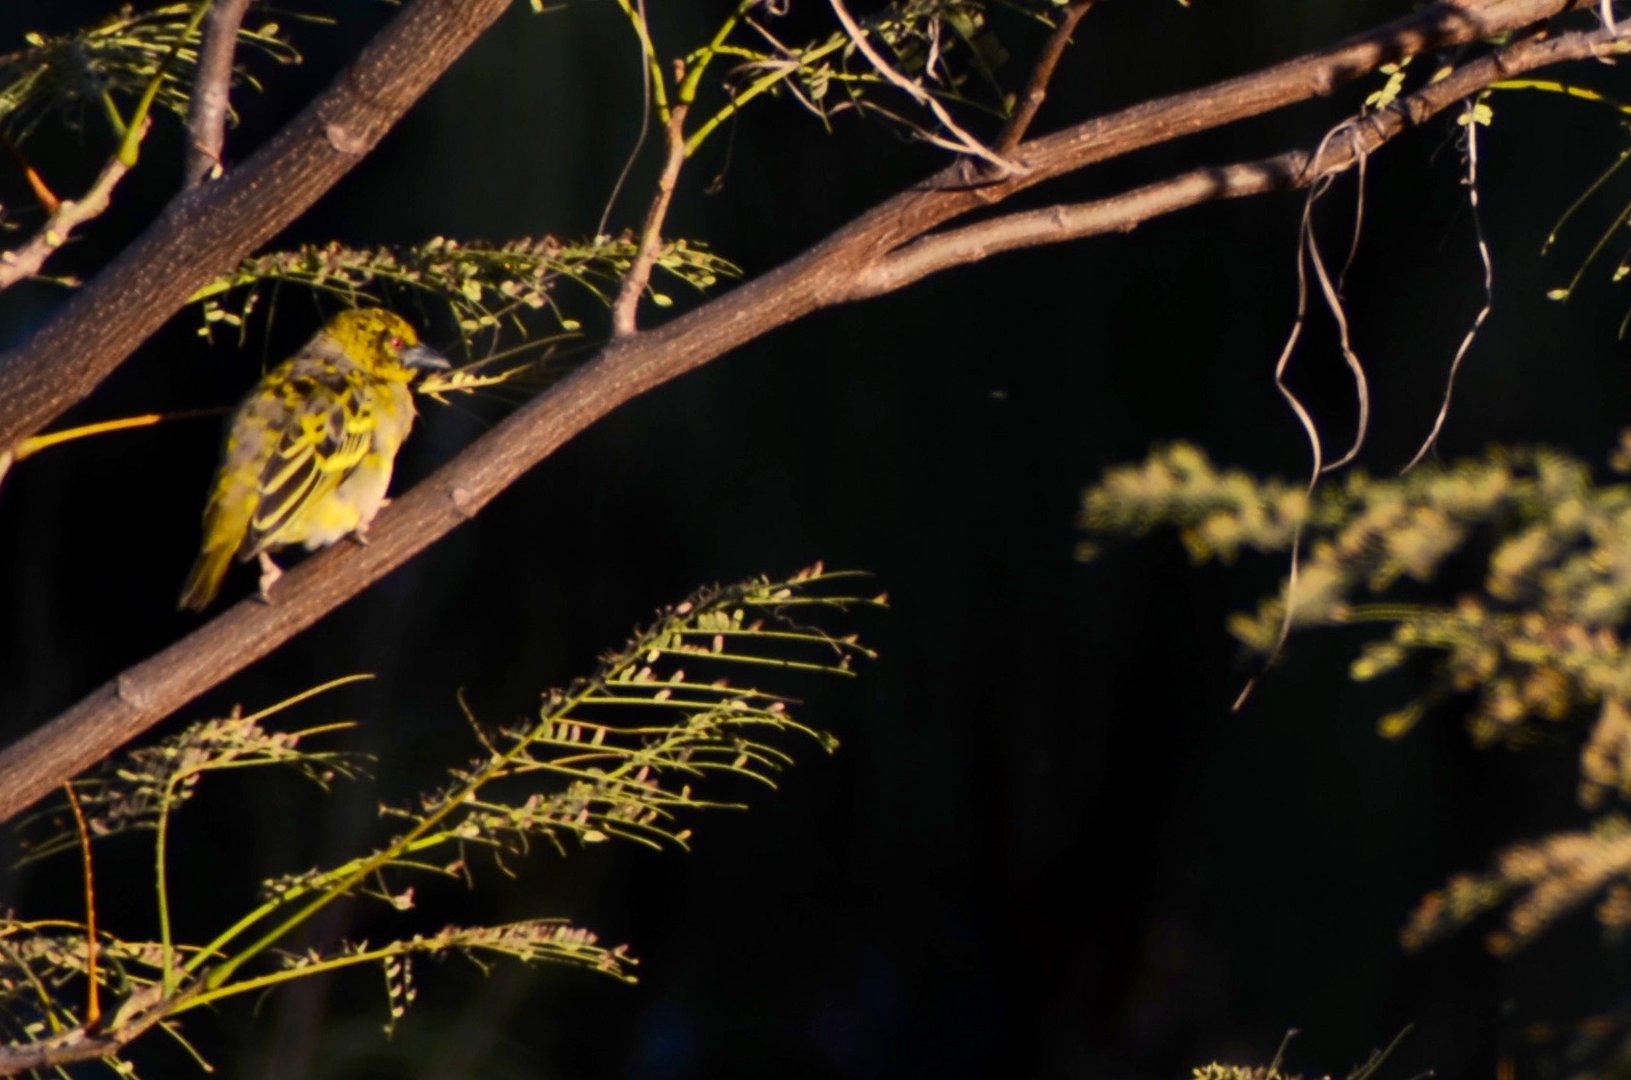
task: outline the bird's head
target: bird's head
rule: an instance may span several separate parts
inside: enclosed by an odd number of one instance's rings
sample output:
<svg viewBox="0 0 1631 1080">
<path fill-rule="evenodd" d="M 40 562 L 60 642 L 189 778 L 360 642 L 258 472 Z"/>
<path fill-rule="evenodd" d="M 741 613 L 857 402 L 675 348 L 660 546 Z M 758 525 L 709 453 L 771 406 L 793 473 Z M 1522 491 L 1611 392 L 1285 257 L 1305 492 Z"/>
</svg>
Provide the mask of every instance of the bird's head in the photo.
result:
<svg viewBox="0 0 1631 1080">
<path fill-rule="evenodd" d="M 447 359 L 420 342 L 417 332 L 409 322 L 394 312 L 378 308 L 357 308 L 338 313 L 329 320 L 322 331 L 334 340 L 349 358 L 380 376 L 405 381 L 421 370 L 447 370 L 451 365 Z"/>
</svg>

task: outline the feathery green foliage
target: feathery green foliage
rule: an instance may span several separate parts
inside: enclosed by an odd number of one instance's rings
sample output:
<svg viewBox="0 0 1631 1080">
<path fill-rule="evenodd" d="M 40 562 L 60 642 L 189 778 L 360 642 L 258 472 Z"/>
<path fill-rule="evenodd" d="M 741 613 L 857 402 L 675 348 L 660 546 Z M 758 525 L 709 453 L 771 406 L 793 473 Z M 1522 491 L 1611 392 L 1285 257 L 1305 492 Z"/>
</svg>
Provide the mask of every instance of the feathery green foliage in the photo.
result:
<svg viewBox="0 0 1631 1080">
<path fill-rule="evenodd" d="M 240 713 L 195 723 L 176 736 L 149 747 L 137 747 L 128 752 L 117 768 L 109 767 L 75 782 L 75 792 L 93 838 L 102 839 L 133 831 L 158 831 L 164 828 L 173 813 L 194 796 L 201 778 L 208 772 L 278 765 L 291 769 L 322 786 L 339 777 L 350 779 L 360 775 L 361 762 L 347 754 L 306 748 L 303 742 L 353 725 L 341 723 L 286 733 L 263 728 L 261 719 L 313 694 L 351 680 L 325 685 L 259 714 L 244 716 Z M 61 810 L 26 816 L 17 828 L 25 835 L 38 831 L 43 838 L 37 843 L 25 842 L 24 865 L 76 848 L 80 840 Z"/>
<path fill-rule="evenodd" d="M 357 775 L 360 763 L 345 755 L 309 748 L 307 742 L 344 724 L 277 734 L 260 722 L 292 701 L 257 714 L 209 720 L 113 763 L 74 785 L 80 811 L 39 814 L 25 825 L 45 838 L 33 846 L 33 859 L 134 830 L 154 831 L 158 940 L 126 939 L 100 929 L 93 961 L 84 920 L 0 918 L 0 1076 L 94 1058 L 129 1076 L 124 1043 L 156 1025 L 176 1037 L 174 1017 L 230 997 L 261 992 L 299 978 L 373 964 L 384 970 L 389 1030 L 414 1000 L 413 957 L 459 954 L 484 967 L 492 958 L 570 964 L 632 982 L 634 961 L 622 948 L 601 946 L 591 932 L 550 917 L 505 924 L 404 931 L 382 944 L 344 941 L 298 953 L 281 951 L 289 936 L 330 903 L 348 897 L 375 898 L 409 918 L 417 881 L 443 879 L 475 884 L 480 852 L 500 864 L 529 855 L 538 840 L 563 856 L 577 844 L 623 839 L 650 846 L 685 845 L 691 833 L 680 817 L 688 811 L 742 805 L 696 791 L 730 775 L 773 786 L 773 774 L 793 761 L 782 744 L 789 735 L 811 738 L 830 752 L 836 741 L 791 717 L 791 700 L 770 686 L 798 672 L 852 676 L 854 661 L 874 655 L 854 639 L 820 629 L 821 617 L 883 603 L 852 591 L 858 576 L 816 567 L 781 582 L 764 579 L 708 589 L 659 614 L 655 624 L 603 659 L 594 674 L 546 695 L 536 720 L 491 730 L 469 717 L 481 752 L 412 805 L 382 808 L 402 829 L 377 848 L 336 865 L 268 880 L 258 904 L 212 937 L 182 944 L 172 926 L 166 853 L 170 819 L 193 798 L 204 774 L 264 765 L 284 765 L 322 784 Z M 109 1004 L 97 1025 L 84 1005 L 92 981 Z"/>
<path fill-rule="evenodd" d="M 171 3 L 139 11 L 127 8 L 93 26 L 60 36 L 28 34 L 24 48 L 0 56 L 0 130 L 15 143 L 27 138 L 45 115 L 56 111 L 72 123 L 82 123 L 85 110 L 109 111 L 117 118 L 116 99 L 140 97 L 155 77 L 159 77 L 154 106 L 184 118 L 194 76 L 200 31 L 194 25 L 197 3 Z M 276 23 L 268 22 L 239 31 L 240 48 L 282 64 L 297 63 L 300 57 Z M 234 71 L 238 83 L 258 89 L 260 85 L 242 64 Z"/>
<path fill-rule="evenodd" d="M 1588 830 L 1559 832 L 1536 841 L 1514 843 L 1499 854 L 1491 871 L 1483 874 L 1457 874 L 1443 888 L 1428 894 L 1413 912 L 1401 936 L 1406 947 L 1414 950 L 1466 925 L 1493 909 L 1509 903 L 1502 926 L 1484 936 L 1488 949 L 1503 956 L 1531 943 L 1542 931 L 1596 897 L 1595 917 L 1609 935 L 1620 938 L 1631 924 L 1631 823 L 1617 813 L 1601 817 Z"/>
<path fill-rule="evenodd" d="M 1281 629 L 1376 623 L 1392 628 L 1389 636 L 1366 646 L 1352 668 L 1354 678 L 1375 679 L 1418 655 L 1435 656 L 1435 681 L 1423 695 L 1384 721 L 1384 733 L 1401 735 L 1435 702 L 1458 692 L 1475 696 L 1469 726 L 1479 743 L 1522 743 L 1536 721 L 1556 721 L 1582 706 L 1597 709 L 1597 721 L 1582 755 L 1581 800 L 1594 805 L 1610 789 L 1631 795 L 1631 661 L 1618 628 L 1631 610 L 1631 486 L 1595 486 L 1587 467 L 1555 451 L 1498 449 L 1451 467 L 1425 467 L 1397 479 L 1376 479 L 1359 472 L 1320 488 L 1312 499 L 1296 485 L 1215 470 L 1200 451 L 1182 445 L 1157 451 L 1144 464 L 1113 469 L 1084 496 L 1083 525 L 1094 534 L 1141 532 L 1161 524 L 1176 527 L 1194 559 L 1232 559 L 1240 550 L 1287 551 L 1302 538 L 1288 621 L 1283 593 L 1228 621 L 1230 631 L 1256 653 L 1269 654 L 1280 639 Z M 1439 602 L 1391 599 L 1368 602 L 1405 579 L 1424 584 L 1476 536 L 1489 538 L 1482 587 Z"/>
<path fill-rule="evenodd" d="M 465 242 L 441 237 L 410 247 L 353 248 L 334 242 L 254 256 L 193 295 L 203 311 L 202 335 L 219 325 L 241 328 L 267 291 L 294 286 L 335 297 L 352 306 L 368 303 L 388 306 L 407 300 L 429 301 L 447 306 L 469 346 L 474 336 L 510 320 L 525 333 L 518 317 L 522 312 L 547 309 L 562 330 L 576 331 L 582 323 L 561 310 L 556 292 L 559 282 L 572 282 L 604 303 L 635 255 L 636 243 L 629 235 L 573 243 L 551 237 L 518 239 L 505 243 Z M 663 243 L 655 265 L 677 281 L 700 291 L 716 285 L 720 279 L 739 276 L 738 268 L 699 243 L 678 239 Z M 672 301 L 662 293 L 651 294 L 661 307 Z"/>
<path fill-rule="evenodd" d="M 1432 704 L 1456 695 L 1471 696 L 1468 724 L 1477 743 L 1519 745 L 1582 711 L 1592 716 L 1580 753 L 1579 800 L 1593 808 L 1611 794 L 1631 798 L 1631 657 L 1623 630 L 1631 611 L 1631 485 L 1595 483 L 1587 466 L 1553 450 L 1492 449 L 1481 458 L 1382 480 L 1357 472 L 1315 490 L 1215 468 L 1199 450 L 1181 444 L 1157 450 L 1141 464 L 1113 468 L 1084 495 L 1082 525 L 1099 536 L 1138 534 L 1159 527 L 1175 527 L 1195 561 L 1233 559 L 1240 551 L 1285 552 L 1299 545 L 1289 620 L 1284 591 L 1229 621 L 1230 632 L 1259 655 L 1274 652 L 1283 629 L 1379 623 L 1389 634 L 1364 646 L 1350 673 L 1357 679 L 1374 679 L 1421 655 L 1433 658 L 1433 682 L 1417 699 L 1382 720 L 1382 733 L 1397 737 L 1418 721 Z M 1509 847 L 1487 874 L 1458 876 L 1423 900 L 1402 935 L 1407 947 L 1418 947 L 1502 905 L 1508 905 L 1504 927 L 1486 939 L 1501 954 L 1523 946 L 1564 915 L 1598 896 L 1597 917 L 1612 933 L 1631 925 L 1631 824 L 1611 814 L 1591 827 Z M 1454 556 L 1483 566 L 1479 586 L 1452 596 L 1426 596 L 1426 587 Z M 1630 431 L 1609 463 L 1621 475 L 1631 471 Z M 1412 582 L 1409 599 L 1371 597 L 1403 590 Z"/>
</svg>

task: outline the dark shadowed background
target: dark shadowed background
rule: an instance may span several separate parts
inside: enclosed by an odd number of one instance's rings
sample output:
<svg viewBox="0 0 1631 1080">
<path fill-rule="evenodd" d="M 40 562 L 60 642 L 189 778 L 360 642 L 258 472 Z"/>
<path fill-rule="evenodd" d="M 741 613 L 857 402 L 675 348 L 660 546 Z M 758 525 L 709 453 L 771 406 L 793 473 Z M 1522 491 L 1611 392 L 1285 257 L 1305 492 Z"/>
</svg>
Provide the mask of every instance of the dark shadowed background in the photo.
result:
<svg viewBox="0 0 1631 1080">
<path fill-rule="evenodd" d="M 1301 475 L 1307 448 L 1270 375 L 1294 311 L 1296 196 L 1202 208 L 1114 237 L 996 260 L 929 280 L 905 294 L 810 317 L 630 404 L 567 446 L 457 533 L 171 723 L 271 701 L 356 670 L 380 677 L 301 706 L 296 720 L 360 719 L 352 744 L 380 756 L 377 780 L 326 797 L 288 777 L 215 784 L 180 832 L 180 917 L 206 929 L 265 876 L 324 863 L 382 833 L 376 802 L 407 797 L 471 750 L 456 691 L 493 723 L 524 714 L 663 605 L 708 582 L 791 572 L 815 560 L 874 572 L 893 609 L 855 620 L 882 657 L 852 683 L 802 683 L 803 719 L 843 740 L 832 759 L 810 745 L 776 792 L 739 789 L 753 809 L 698 818 L 690 854 L 612 845 L 536 859 L 477 893 L 425 890 L 428 920 L 567 915 L 640 956 L 638 987 L 571 970 L 419 965 L 420 1004 L 388 1042 L 383 991 L 373 972 L 189 1019 L 188 1030 L 227 1077 L 432 1077 L 1177 1077 L 1213 1058 L 1265 1065 L 1291 1026 L 1293 1070 L 1341 1073 L 1414 1023 L 1385 1077 L 1486 1075 L 1529 1024 L 1616 1006 L 1626 971 L 1583 921 L 1508 964 L 1485 957 L 1473 935 L 1404 957 L 1396 933 L 1418 896 L 1516 836 L 1574 824 L 1572 743 L 1517 755 L 1472 752 L 1450 708 L 1397 744 L 1376 736 L 1375 719 L 1409 697 L 1420 670 L 1357 686 L 1345 674 L 1357 636 L 1303 636 L 1238 716 L 1228 706 L 1249 674 L 1223 626 L 1284 571 L 1273 559 L 1195 570 L 1169 535 L 1074 562 L 1076 499 L 1103 467 L 1184 437 L 1225 463 Z M 591 233 L 638 126 L 638 54 L 610 0 L 571 0 L 543 16 L 518 5 L 371 156 L 285 238 L 367 243 Z M 18 737 L 197 623 L 175 612 L 221 430 L 205 419 L 74 444 L 17 467 L 0 492 L 0 736 Z M 1497 307 L 1462 379 L 1442 450 L 1453 457 L 1497 440 L 1553 442 L 1600 462 L 1625 419 L 1630 377 L 1616 327 L 1631 298 L 1600 274 L 1565 307 L 1545 300 L 1619 208 L 1612 194 L 1544 261 L 1537 250 L 1557 215 L 1626 141 L 1612 113 L 1558 97 L 1503 95 L 1482 145 L 1484 213 L 1496 261 Z M 1348 290 L 1358 349 L 1371 366 L 1376 426 L 1364 463 L 1382 473 L 1404 464 L 1435 414 L 1449 358 L 1481 300 L 1453 120 L 1392 144 L 1371 163 L 1365 238 Z M 757 275 L 941 164 L 941 155 L 848 115 L 830 133 L 786 102 L 763 102 L 687 172 L 671 223 Z M 1260 67 L 1406 12 L 1403 2 L 1331 5 L 1110 3 L 1089 15 L 1039 123 L 1045 128 Z M 322 318 L 305 297 L 285 293 L 272 333 L 210 347 L 184 312 L 67 420 L 229 404 Z M 1181 168 L 1311 145 L 1378 83 L 1141 156 L 1046 189 L 1054 199 L 1109 192 Z M 353 0 L 333 28 L 293 25 L 306 65 L 272 71 L 227 144 L 240 157 L 329 78 L 391 9 Z M 181 137 L 163 123 L 113 213 L 77 240 L 64 265 L 88 270 L 130 236 L 178 181 Z M 456 452 L 502 409 L 429 405 L 399 464 L 399 489 Z M 1352 426 L 1352 397 L 1327 325 L 1315 318 L 1296 375 L 1337 444 Z M 70 193 L 95 171 L 108 137 L 93 115 L 81 135 L 44 133 L 28 145 L 40 169 Z M 0 903 L 38 917 L 77 907 L 75 867 L 0 877 Z M 90 19 L 108 5 L 18 0 L 0 6 L 0 48 Z M 106 890 L 122 868 L 138 888 L 102 897 L 106 921 L 149 933 L 142 848 L 105 855 Z M 668 52 L 688 50 L 730 3 L 655 4 Z M 29 285 L 0 299 L 0 345 L 16 340 L 59 302 L 60 288 Z M 1332 252 L 1347 234 L 1352 186 L 1334 192 L 1320 220 Z M 612 217 L 613 229 L 637 224 L 651 176 L 648 160 Z M 365 936 L 378 913 L 352 907 L 325 928 Z M 155 1074 L 184 1076 L 193 1065 L 154 1040 Z M 999 27 L 1017 57 L 1041 37 L 1012 19 Z M 0 203 L 29 204 L 15 170 L 0 170 Z M 1616 73 L 1596 64 L 1573 76 L 1612 89 Z M 799 0 L 791 17 L 816 25 L 826 5 Z"/>
</svg>

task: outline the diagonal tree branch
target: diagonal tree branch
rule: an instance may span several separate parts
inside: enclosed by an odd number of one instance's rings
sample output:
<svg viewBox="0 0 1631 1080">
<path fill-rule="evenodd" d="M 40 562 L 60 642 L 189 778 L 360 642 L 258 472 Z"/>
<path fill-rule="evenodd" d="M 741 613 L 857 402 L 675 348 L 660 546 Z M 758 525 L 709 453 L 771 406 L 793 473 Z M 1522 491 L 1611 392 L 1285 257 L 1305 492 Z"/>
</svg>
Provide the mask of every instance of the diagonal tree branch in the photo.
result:
<svg viewBox="0 0 1631 1080">
<path fill-rule="evenodd" d="M 1389 140 L 1494 83 L 1527 71 L 1567 61 L 1631 52 L 1631 45 L 1606 29 L 1589 33 L 1571 33 L 1554 39 L 1532 38 L 1466 65 L 1384 111 L 1350 120 L 1324 141 L 1318 154 L 1297 150 L 1252 162 L 1201 168 L 1108 198 L 1003 215 L 961 228 L 930 234 L 899 247 L 854 280 L 852 299 L 894 292 L 934 273 L 1005 252 L 1081 239 L 1114 231 L 1129 232 L 1147 220 L 1199 204 L 1274 191 L 1306 188 L 1322 177 L 1345 171 Z"/>
<path fill-rule="evenodd" d="M 271 651 L 471 517 L 519 476 L 618 405 L 816 309 L 885 291 L 877 274 L 913 267 L 940 239 L 904 244 L 991 194 L 957 185 L 960 168 L 952 166 L 918 188 L 885 202 L 796 259 L 657 329 L 615 340 L 589 364 L 526 405 L 389 506 L 374 523 L 367 547 L 343 544 L 319 552 L 283 575 L 271 605 L 246 600 L 152 658 L 129 669 L 0 755 L 0 821 L 13 816 L 53 787 L 200 694 Z M 1198 92 L 1127 111 L 1156 126 L 1150 131 L 1123 113 L 1018 146 L 1019 156 L 1058 175 L 1075 159 L 1087 164 L 1172 136 L 1178 117 L 1238 117 L 1308 97 L 1375 64 L 1465 35 L 1523 28 L 1470 19 L 1465 9 L 1438 7 L 1436 25 L 1406 20 L 1323 54 L 1325 66 L 1307 58 Z M 1146 217 L 1217 197 L 1299 186 L 1359 160 L 1359 155 L 1464 96 L 1514 72 L 1610 49 L 1601 33 L 1519 41 L 1431 86 L 1394 110 L 1353 123 L 1354 139 L 1324 139 L 1321 154 L 1299 152 L 1254 165 L 1208 170 L 1205 184 L 1183 177 L 1111 200 L 1099 208 L 1094 231 L 1131 226 Z M 1542 19 L 1564 5 L 1500 0 L 1482 7 Z M 915 268 L 916 277 L 956 262 L 938 255 Z M 992 185 L 1000 196 L 1032 181 L 1029 174 Z M 973 243 L 956 255 L 964 264 L 990 253 Z M 997 222 L 1025 223 L 1031 218 L 1019 214 Z M 1116 141 L 1094 141 L 1095 130 Z"/>
<path fill-rule="evenodd" d="M 0 356 L 0 448 L 13 445 L 80 400 L 185 303 L 194 290 L 229 269 L 291 222 L 356 164 L 429 87 L 509 5 L 510 0 L 413 0 L 312 103 L 261 149 L 221 181 L 181 193 L 133 244 L 57 310 L 26 342 Z"/>
<path fill-rule="evenodd" d="M 186 124 L 189 138 L 184 169 L 185 187 L 196 187 L 221 166 L 226 125 L 230 110 L 230 93 L 238 34 L 251 0 L 208 0 L 211 6 L 203 25 L 193 90 L 188 102 Z"/>
</svg>

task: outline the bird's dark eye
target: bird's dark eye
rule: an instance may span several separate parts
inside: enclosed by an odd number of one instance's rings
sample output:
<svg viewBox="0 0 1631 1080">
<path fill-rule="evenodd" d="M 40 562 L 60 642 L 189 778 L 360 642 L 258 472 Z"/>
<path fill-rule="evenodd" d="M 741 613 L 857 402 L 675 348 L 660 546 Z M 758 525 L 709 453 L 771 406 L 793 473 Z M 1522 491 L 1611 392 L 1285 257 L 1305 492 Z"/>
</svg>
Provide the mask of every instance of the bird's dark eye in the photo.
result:
<svg viewBox="0 0 1631 1080">
<path fill-rule="evenodd" d="M 389 340 L 390 347 L 394 351 L 399 351 L 402 347 L 404 343 L 403 339 L 398 336 L 392 336 Z"/>
</svg>

